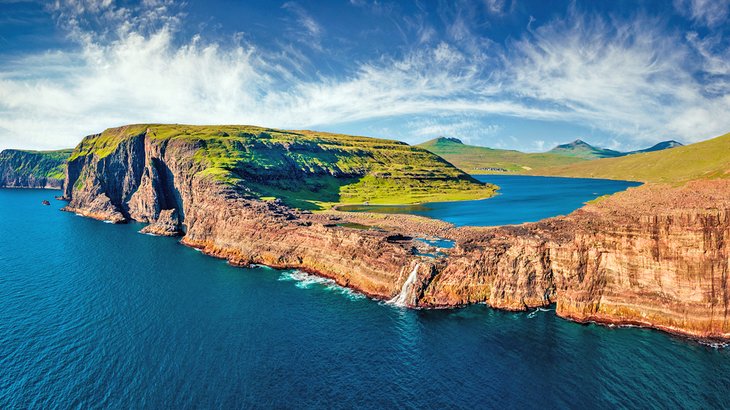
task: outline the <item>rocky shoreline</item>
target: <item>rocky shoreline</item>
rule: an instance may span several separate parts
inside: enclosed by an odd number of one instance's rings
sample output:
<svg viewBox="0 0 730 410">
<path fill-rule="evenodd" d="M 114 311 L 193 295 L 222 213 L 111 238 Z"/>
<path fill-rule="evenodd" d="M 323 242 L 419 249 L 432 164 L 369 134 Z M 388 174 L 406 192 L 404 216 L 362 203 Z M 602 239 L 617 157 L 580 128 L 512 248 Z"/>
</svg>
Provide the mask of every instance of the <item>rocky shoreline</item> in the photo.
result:
<svg viewBox="0 0 730 410">
<path fill-rule="evenodd" d="M 380 300 L 398 299 L 405 306 L 419 308 L 446 308 L 481 302 L 498 309 L 521 310 L 556 305 L 556 315 L 580 322 L 593 321 L 616 325 L 637 324 L 703 339 L 730 339 L 730 277 L 727 266 L 730 253 L 730 181 L 722 180 L 697 181 L 678 187 L 647 184 L 592 203 L 569 215 L 521 225 L 490 228 L 454 227 L 447 223 L 409 215 L 385 215 L 331 211 L 316 213 L 289 208 L 278 201 L 263 201 L 251 196 L 245 188 L 223 184 L 206 177 L 192 155 L 198 147 L 186 140 L 161 141 L 142 135 L 125 140 L 103 159 L 91 154 L 77 156 L 69 161 L 64 194 L 69 203 L 65 210 L 114 223 L 134 220 L 150 224 L 142 231 L 157 235 L 180 235 L 182 243 L 240 266 L 259 264 L 276 268 L 297 269 L 334 280 L 338 284 Z M 454 248 L 434 250 L 416 239 L 438 237 L 455 241 Z"/>
</svg>

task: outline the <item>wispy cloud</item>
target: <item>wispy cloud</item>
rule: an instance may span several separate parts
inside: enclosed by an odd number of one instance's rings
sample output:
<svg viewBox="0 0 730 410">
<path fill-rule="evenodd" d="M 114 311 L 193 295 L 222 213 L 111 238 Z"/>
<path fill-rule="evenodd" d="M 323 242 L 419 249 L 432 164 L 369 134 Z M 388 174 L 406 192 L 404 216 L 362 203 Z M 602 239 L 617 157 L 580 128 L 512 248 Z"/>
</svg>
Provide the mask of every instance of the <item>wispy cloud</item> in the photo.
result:
<svg viewBox="0 0 730 410">
<path fill-rule="evenodd" d="M 449 24 L 451 35 L 438 41 L 414 42 L 418 46 L 400 55 L 382 55 L 375 60 L 355 62 L 343 75 L 329 76 L 310 72 L 300 63 L 307 58 L 290 44 L 278 50 L 263 50 L 240 39 L 230 44 L 207 42 L 200 35 L 182 39 L 178 30 L 182 15 L 167 1 L 149 1 L 133 10 L 117 7 L 106 1 L 73 1 L 53 8 L 79 46 L 75 51 L 40 53 L 5 62 L 0 67 L 0 144 L 2 148 L 20 143 L 39 148 L 74 144 L 80 136 L 129 122 L 242 123 L 295 128 L 329 128 L 336 124 L 387 118 L 404 118 L 397 134 L 412 138 L 453 135 L 471 143 L 486 139 L 509 143 L 490 119 L 496 116 L 576 123 L 599 129 L 630 141 L 652 142 L 669 137 L 692 141 L 729 131 L 730 99 L 727 86 L 726 50 L 701 35 L 668 32 L 661 21 L 639 17 L 629 20 L 608 19 L 571 12 L 567 17 L 538 24 L 533 22 L 529 31 L 502 46 L 473 33 L 466 18 L 455 17 Z M 288 2 L 284 7 L 296 16 L 302 31 L 312 38 L 321 37 L 324 29 L 299 6 Z M 100 20 L 107 29 L 102 32 L 89 28 Z"/>
<path fill-rule="evenodd" d="M 690 18 L 696 22 L 712 28 L 726 22 L 730 12 L 730 0 L 674 0 L 674 6 L 680 13 Z"/>
<path fill-rule="evenodd" d="M 316 49 L 321 50 L 321 37 L 324 31 L 322 27 L 302 6 L 295 2 L 290 1 L 285 3 L 282 7 L 295 15 L 297 19 L 297 25 L 295 25 L 292 33 L 294 38 L 300 42 L 308 45 Z"/>
</svg>

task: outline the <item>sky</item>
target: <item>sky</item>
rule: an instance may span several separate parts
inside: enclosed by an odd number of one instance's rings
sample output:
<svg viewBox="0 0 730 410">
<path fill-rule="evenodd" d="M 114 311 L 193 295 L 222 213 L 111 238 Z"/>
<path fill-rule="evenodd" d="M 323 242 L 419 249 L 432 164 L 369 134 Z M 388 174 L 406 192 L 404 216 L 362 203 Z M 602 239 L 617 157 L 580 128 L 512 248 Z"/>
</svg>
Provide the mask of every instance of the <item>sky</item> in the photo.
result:
<svg viewBox="0 0 730 410">
<path fill-rule="evenodd" d="M 403 140 L 413 144 L 441 136 L 460 138 L 469 144 L 536 152 L 579 138 L 598 146 L 622 150 L 640 149 L 670 138 L 687 144 L 730 132 L 730 0 L 628 0 L 554 1 L 534 0 L 410 1 L 365 0 L 311 1 L 156 0 L 128 1 L 100 0 L 62 0 L 52 1 L 0 0 L 0 148 L 53 149 L 75 146 L 82 137 L 112 127 L 132 123 L 241 124 L 291 129 L 309 129 Z"/>
</svg>

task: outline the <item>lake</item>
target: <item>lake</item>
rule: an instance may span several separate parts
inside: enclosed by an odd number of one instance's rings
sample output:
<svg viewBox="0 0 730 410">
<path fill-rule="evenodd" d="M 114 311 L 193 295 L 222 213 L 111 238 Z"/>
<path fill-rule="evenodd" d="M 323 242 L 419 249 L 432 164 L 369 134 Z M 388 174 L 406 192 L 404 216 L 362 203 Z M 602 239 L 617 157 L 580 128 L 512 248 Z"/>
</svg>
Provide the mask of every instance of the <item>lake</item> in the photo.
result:
<svg viewBox="0 0 730 410">
<path fill-rule="evenodd" d="M 467 201 L 430 203 L 411 206 L 359 205 L 339 206 L 340 210 L 358 212 L 404 213 L 419 215 L 451 222 L 457 226 L 494 226 L 536 221 L 553 216 L 566 215 L 580 207 L 586 202 L 601 196 L 615 193 L 642 184 L 637 182 L 599 179 L 508 175 L 479 175 L 474 177 L 481 181 L 495 184 L 500 187 L 497 195 L 489 199 Z"/>
<path fill-rule="evenodd" d="M 57 210 L 64 204 L 51 198 L 59 192 L 36 190 L 0 190 L 0 408 L 301 408 L 456 408 L 605 408 L 628 407 L 667 408 L 730 408 L 730 349 L 717 348 L 652 330 L 581 325 L 557 318 L 551 310 L 515 313 L 494 310 L 482 305 L 450 310 L 406 310 L 374 301 L 323 280 L 294 271 L 236 268 L 179 244 L 177 240 L 137 234 L 140 224 L 110 225 Z M 50 199 L 51 206 L 41 206 L 42 199 Z M 510 188 L 502 184 L 504 197 Z"/>
</svg>

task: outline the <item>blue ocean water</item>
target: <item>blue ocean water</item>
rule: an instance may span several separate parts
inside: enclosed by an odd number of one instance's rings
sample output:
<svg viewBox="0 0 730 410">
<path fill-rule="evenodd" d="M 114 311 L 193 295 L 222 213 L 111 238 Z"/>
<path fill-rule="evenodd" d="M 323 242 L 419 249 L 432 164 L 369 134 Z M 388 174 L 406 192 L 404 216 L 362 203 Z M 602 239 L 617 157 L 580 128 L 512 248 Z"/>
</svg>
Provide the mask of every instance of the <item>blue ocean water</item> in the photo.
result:
<svg viewBox="0 0 730 410">
<path fill-rule="evenodd" d="M 459 226 L 494 226 L 536 221 L 549 217 L 567 214 L 580 207 L 586 202 L 601 196 L 615 193 L 641 184 L 637 182 L 596 179 L 503 175 L 482 175 L 474 177 L 481 181 L 495 184 L 500 187 L 497 196 L 483 200 L 429 203 L 415 206 L 382 206 L 374 205 L 366 206 L 356 205 L 339 207 L 339 209 L 349 211 L 370 211 L 388 213 L 405 213 L 419 215 L 447 221 Z"/>
<path fill-rule="evenodd" d="M 139 224 L 112 225 L 57 211 L 63 204 L 52 199 L 56 192 L 35 190 L 0 190 L 0 408 L 292 408 L 309 407 L 332 408 L 596 408 L 634 407 L 649 408 L 730 408 L 730 352 L 651 330 L 580 325 L 557 318 L 551 310 L 512 314 L 479 306 L 452 310 L 410 311 L 373 301 L 308 275 L 265 268 L 239 269 L 178 244 L 176 239 L 138 235 Z M 51 206 L 40 205 L 42 199 L 51 199 Z"/>
</svg>

